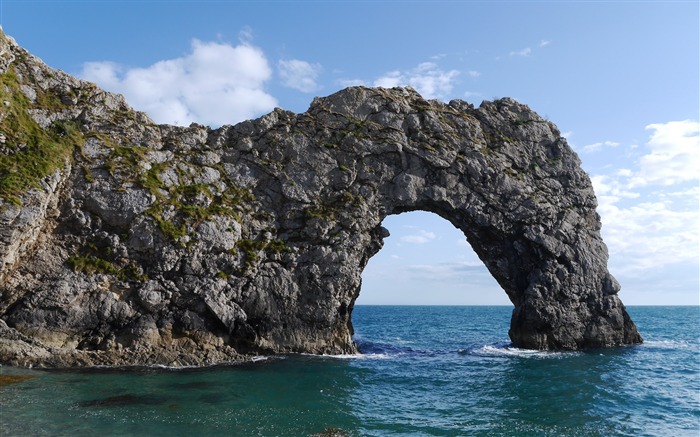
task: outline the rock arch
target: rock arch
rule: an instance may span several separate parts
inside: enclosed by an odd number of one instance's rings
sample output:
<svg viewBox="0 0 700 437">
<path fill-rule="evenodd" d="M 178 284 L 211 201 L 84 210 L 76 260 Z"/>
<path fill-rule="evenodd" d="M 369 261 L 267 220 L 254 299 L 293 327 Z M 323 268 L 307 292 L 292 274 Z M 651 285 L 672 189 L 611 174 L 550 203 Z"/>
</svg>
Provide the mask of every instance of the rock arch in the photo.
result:
<svg viewBox="0 0 700 437">
<path fill-rule="evenodd" d="M 99 364 L 206 364 L 236 359 L 240 353 L 299 352 L 353 353 L 351 312 L 361 287 L 361 274 L 369 259 L 381 248 L 387 231 L 380 225 L 386 216 L 415 209 L 433 212 L 459 228 L 514 305 L 509 334 L 515 346 L 539 349 L 575 349 L 638 343 L 642 340 L 618 297 L 619 285 L 607 270 L 607 250 L 601 238 L 594 191 L 578 159 L 554 125 L 510 98 L 483 103 L 477 108 L 463 101 L 426 101 L 412 89 L 350 88 L 325 98 L 315 99 L 306 113 L 296 114 L 278 109 L 259 119 L 214 129 L 194 124 L 186 128 L 154 124 L 148 117 L 129 108 L 123 99 L 49 68 L 5 38 L 0 38 L 3 54 L 2 75 L 11 111 L 6 114 L 56 137 L 70 131 L 83 141 L 76 153 L 27 192 L 0 205 L 0 362 L 23 365 L 61 366 Z M 20 132 L 7 132 L 7 138 L 20 137 Z M 18 99 L 11 93 L 30 93 Z M 33 100 L 39 94 L 53 97 Z"/>
<path fill-rule="evenodd" d="M 299 181 L 305 192 L 316 196 L 312 202 L 286 194 L 282 203 L 290 222 L 280 221 L 288 239 L 304 241 L 304 267 L 291 271 L 299 285 L 300 304 L 292 320 L 308 320 L 316 333 L 326 332 L 328 336 L 317 343 L 305 343 L 311 336 L 300 333 L 301 343 L 288 345 L 294 350 L 353 352 L 351 312 L 360 290 L 360 275 L 368 260 L 381 248 L 386 231 L 379 225 L 387 215 L 420 209 L 437 214 L 459 228 L 515 306 L 509 334 L 515 346 L 538 349 L 575 349 L 635 343 L 641 340 L 617 295 L 620 286 L 607 270 L 607 250 L 600 236 L 600 223 L 593 189 L 576 156 L 554 126 L 511 98 L 484 103 L 478 109 L 460 100 L 446 104 L 426 101 L 410 89 L 392 90 L 353 88 L 314 102 L 306 115 L 316 120 L 316 144 L 285 143 L 283 147 L 302 159 L 298 164 L 287 162 L 288 174 L 314 175 L 313 181 Z M 295 229 L 294 220 L 300 220 L 301 228 Z M 321 170 L 318 162 L 330 162 Z"/>
</svg>

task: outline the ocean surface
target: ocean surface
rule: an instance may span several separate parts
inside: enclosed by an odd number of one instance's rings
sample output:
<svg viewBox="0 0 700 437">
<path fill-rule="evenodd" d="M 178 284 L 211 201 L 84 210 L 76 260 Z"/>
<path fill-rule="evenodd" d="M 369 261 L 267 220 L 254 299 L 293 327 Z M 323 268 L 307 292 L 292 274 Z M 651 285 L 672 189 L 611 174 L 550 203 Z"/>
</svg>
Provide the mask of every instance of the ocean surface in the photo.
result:
<svg viewBox="0 0 700 437">
<path fill-rule="evenodd" d="M 700 307 L 628 307 L 645 341 L 643 345 L 582 352 L 537 352 L 512 348 L 507 337 L 511 308 L 475 306 L 359 306 L 352 315 L 362 356 L 298 356 L 270 357 L 245 365 L 199 369 L 148 369 L 69 371 L 42 371 L 0 367 L 1 375 L 25 375 L 32 378 L 0 387 L 0 436 L 306 436 L 338 429 L 346 436 L 700 436 Z"/>
</svg>

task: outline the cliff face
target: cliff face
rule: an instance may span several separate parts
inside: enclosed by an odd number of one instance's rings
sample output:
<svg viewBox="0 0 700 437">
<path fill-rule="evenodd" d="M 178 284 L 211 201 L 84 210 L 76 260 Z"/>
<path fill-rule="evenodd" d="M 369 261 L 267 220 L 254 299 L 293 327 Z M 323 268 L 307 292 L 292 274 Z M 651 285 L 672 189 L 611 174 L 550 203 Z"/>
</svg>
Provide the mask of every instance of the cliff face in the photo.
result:
<svg viewBox="0 0 700 437">
<path fill-rule="evenodd" d="M 0 362 L 18 365 L 51 366 L 149 364 L 207 364 L 237 360 L 243 354 L 296 352 L 353 353 L 351 310 L 360 290 L 361 272 L 388 234 L 380 223 L 388 215 L 417 209 L 437 213 L 460 229 L 515 306 L 509 333 L 515 346 L 539 349 L 574 349 L 636 343 L 642 340 L 617 296 L 620 287 L 607 270 L 607 250 L 601 238 L 594 191 L 577 158 L 554 125 L 510 98 L 483 103 L 478 109 L 463 101 L 427 101 L 411 89 L 350 88 L 316 100 L 303 115 L 277 110 L 258 119 L 216 129 L 194 124 L 187 128 L 154 124 L 147 116 L 129 108 L 122 98 L 49 68 L 0 33 L 0 292 Z"/>
</svg>

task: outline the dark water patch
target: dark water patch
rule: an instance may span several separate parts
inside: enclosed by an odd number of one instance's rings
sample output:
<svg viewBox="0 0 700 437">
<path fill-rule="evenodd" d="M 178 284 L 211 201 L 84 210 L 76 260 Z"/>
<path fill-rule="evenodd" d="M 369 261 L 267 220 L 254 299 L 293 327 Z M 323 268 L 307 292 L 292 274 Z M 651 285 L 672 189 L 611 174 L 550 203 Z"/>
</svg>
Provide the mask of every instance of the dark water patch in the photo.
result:
<svg viewBox="0 0 700 437">
<path fill-rule="evenodd" d="M 215 393 L 208 393 L 198 396 L 197 401 L 202 403 L 215 405 L 220 404 L 232 397 L 226 393 L 217 392 Z"/>
<path fill-rule="evenodd" d="M 165 403 L 166 399 L 161 397 L 157 397 L 145 395 L 140 395 L 127 394 L 123 395 L 120 395 L 103 398 L 79 402 L 78 405 L 83 408 L 98 407 L 121 407 L 137 405 L 156 405 Z"/>
<path fill-rule="evenodd" d="M 206 381 L 198 380 L 196 381 L 180 382 L 168 384 L 169 387 L 176 390 L 206 390 L 221 387 L 220 382 L 210 381 Z"/>
</svg>

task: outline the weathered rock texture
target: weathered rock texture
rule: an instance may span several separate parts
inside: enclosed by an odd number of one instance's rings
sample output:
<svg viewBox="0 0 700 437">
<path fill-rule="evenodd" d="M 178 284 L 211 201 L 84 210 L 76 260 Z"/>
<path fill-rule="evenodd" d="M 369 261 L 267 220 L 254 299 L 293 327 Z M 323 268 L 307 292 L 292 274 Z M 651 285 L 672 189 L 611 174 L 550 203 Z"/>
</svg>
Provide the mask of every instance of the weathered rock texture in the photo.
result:
<svg viewBox="0 0 700 437">
<path fill-rule="evenodd" d="M 642 341 L 618 296 L 619 285 L 607 270 L 607 250 L 601 238 L 594 191 L 576 156 L 554 125 L 510 98 L 483 103 L 477 108 L 463 101 L 426 101 L 412 89 L 350 88 L 325 98 L 315 99 L 305 114 L 277 110 L 259 119 L 214 129 L 194 124 L 187 128 L 154 124 L 147 116 L 129 108 L 123 99 L 49 68 L 2 35 L 0 69 L 3 79 L 0 131 L 5 162 L 24 160 L 28 132 L 43 132 L 57 142 L 70 134 L 75 147 L 54 167 L 49 166 L 26 191 L 8 189 L 0 205 L 0 363 L 45 366 L 148 364 L 185 365 L 234 361 L 248 354 L 297 352 L 353 353 L 351 314 L 361 286 L 361 272 L 388 234 L 381 224 L 388 215 L 417 210 L 434 212 L 459 228 L 514 304 L 510 333 L 514 346 L 539 349 L 576 349 L 637 343 Z M 20 111 L 32 128 L 17 128 Z"/>
</svg>

